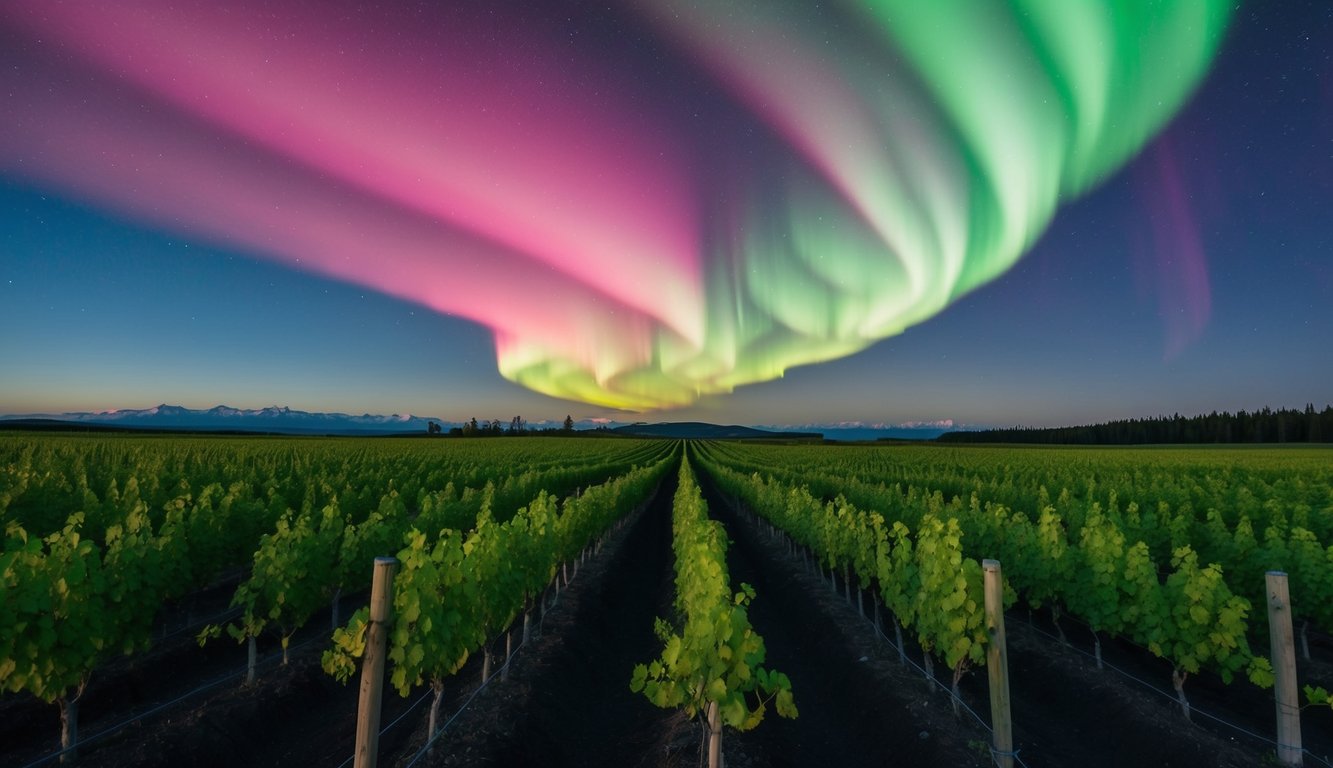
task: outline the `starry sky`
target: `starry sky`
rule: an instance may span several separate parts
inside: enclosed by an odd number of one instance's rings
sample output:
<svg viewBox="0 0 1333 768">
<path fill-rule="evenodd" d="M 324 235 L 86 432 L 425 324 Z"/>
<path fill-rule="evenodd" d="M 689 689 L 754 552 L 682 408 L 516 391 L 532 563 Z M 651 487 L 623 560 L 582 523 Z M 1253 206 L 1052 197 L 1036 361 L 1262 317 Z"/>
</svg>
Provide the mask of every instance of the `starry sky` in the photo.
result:
<svg viewBox="0 0 1333 768">
<path fill-rule="evenodd" d="M 488 418 L 700 420 L 745 424 L 920 423 L 1058 425 L 1148 415 L 1329 404 L 1333 392 L 1333 4 L 1169 2 L 1074 4 L 1035 0 L 917 3 L 666 2 L 498 4 L 178 3 L 14 0 L 0 8 L 0 413 L 43 413 L 184 404 Z"/>
</svg>

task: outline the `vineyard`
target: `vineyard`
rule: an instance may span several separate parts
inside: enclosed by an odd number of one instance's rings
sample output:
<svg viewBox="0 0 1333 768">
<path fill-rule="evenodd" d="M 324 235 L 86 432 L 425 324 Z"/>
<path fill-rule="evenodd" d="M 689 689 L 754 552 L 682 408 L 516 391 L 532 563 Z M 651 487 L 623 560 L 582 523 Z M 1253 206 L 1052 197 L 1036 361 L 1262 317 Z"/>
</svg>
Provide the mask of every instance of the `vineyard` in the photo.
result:
<svg viewBox="0 0 1333 768">
<path fill-rule="evenodd" d="M 381 764 L 740 765 L 862 764 L 977 765 L 1247 765 L 1302 756 L 1306 765 L 1326 764 L 1333 739 L 1333 453 L 1325 448 L 1087 449 L 936 446 L 797 446 L 562 437 L 434 440 L 14 435 L 0 441 L 0 513 L 6 531 L 0 561 L 0 763 L 339 765 L 352 756 L 357 687 L 373 625 L 386 630 Z M 1275 658 L 1270 648 L 1268 571 L 1286 572 L 1304 742 L 1294 753 L 1274 732 Z M 994 748 L 986 676 L 993 635 L 983 592 L 983 559 L 1002 563 L 1015 752 Z M 371 564 L 382 554 L 396 557 L 386 622 L 371 620 Z"/>
</svg>

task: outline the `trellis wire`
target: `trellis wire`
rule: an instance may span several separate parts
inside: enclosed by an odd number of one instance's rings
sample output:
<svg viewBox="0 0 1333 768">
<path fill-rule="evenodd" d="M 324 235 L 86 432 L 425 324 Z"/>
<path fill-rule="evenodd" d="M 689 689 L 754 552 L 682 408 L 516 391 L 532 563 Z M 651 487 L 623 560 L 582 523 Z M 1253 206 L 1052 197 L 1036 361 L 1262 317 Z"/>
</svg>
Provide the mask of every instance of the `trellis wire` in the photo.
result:
<svg viewBox="0 0 1333 768">
<path fill-rule="evenodd" d="M 1262 742 L 1278 747 L 1292 747 L 1238 725 L 1191 705 L 1190 710 L 1191 714 L 1198 714 L 1228 728 Z M 1103 666 L 1124 677 L 1173 702 L 1177 700 L 1176 696 L 1130 673 L 1103 659 Z M 1302 753 L 1322 765 L 1333 768 L 1333 762 L 1317 755 L 1306 748 L 1302 748 Z M 1029 629 L 1059 643 L 1059 638 L 1027 621 Z M 1069 649 L 1079 654 L 1096 659 L 1095 655 L 1070 643 L 1061 643 Z"/>
<path fill-rule="evenodd" d="M 407 768 L 414 766 L 427 754 L 437 740 L 466 709 L 479 693 L 488 687 L 492 680 L 496 679 L 510 664 L 515 655 L 527 643 L 522 643 L 512 651 L 503 664 L 498 668 L 479 686 L 472 692 L 453 715 L 443 724 L 437 730 L 407 764 Z"/>
<path fill-rule="evenodd" d="M 59 758 L 66 753 L 83 747 L 114 733 L 139 720 L 156 714 L 200 693 L 206 691 L 245 674 L 245 669 L 228 673 L 171 700 L 130 716 L 115 725 L 106 728 L 90 736 L 80 738 L 74 746 L 47 754 L 27 764 L 22 768 L 34 768 Z M 257 666 L 266 665 L 282 656 L 280 651 L 269 655 L 257 662 Z M 289 648 L 288 653 L 322 639 L 319 635 Z"/>
<path fill-rule="evenodd" d="M 890 638 L 868 617 L 860 616 L 873 629 L 880 640 L 898 652 L 900 660 L 905 662 L 929 680 L 931 685 L 940 689 L 972 716 L 988 735 L 993 735 L 993 727 L 950 688 L 945 686 L 907 655 L 905 649 L 901 648 Z M 1000 757 L 1011 757 L 1017 765 L 1029 768 L 1019 755 L 1020 749 L 1009 752 L 1001 752 L 992 745 L 988 748 L 992 761 L 997 766 L 1001 766 Z M 788 534 L 775 526 L 771 526 L 781 537 L 790 539 Z M 751 510 L 747 510 L 753 519 L 767 521 Z M 821 588 L 825 586 L 821 578 Z M 873 595 L 872 600 L 876 599 Z"/>
<path fill-rule="evenodd" d="M 382 737 L 398 724 L 432 695 L 432 691 L 428 689 L 427 691 L 390 723 L 379 730 L 379 736 Z M 354 761 L 355 753 L 341 763 L 337 768 L 345 768 Z"/>
<path fill-rule="evenodd" d="M 430 736 L 425 745 L 416 753 L 408 764 L 408 768 L 417 764 L 446 730 L 466 709 L 480 692 L 486 688 L 493 680 L 509 667 L 514 657 L 529 642 L 522 642 L 510 652 L 505 660 L 481 685 L 476 688 L 450 717 Z M 433 694 L 428 690 L 420 699 L 379 732 L 381 737 L 398 724 L 412 711 Z M 536 635 L 540 636 L 543 631 L 546 616 L 553 611 L 559 600 L 559 593 L 552 597 L 551 607 L 541 613 L 536 623 L 537 628 Z M 623 523 L 628 517 L 641 511 L 647 505 L 641 505 L 628 515 L 612 525 L 612 530 L 602 537 L 598 537 L 596 544 L 589 544 L 595 550 L 602 540 L 611 534 L 619 531 Z M 354 756 L 347 759 L 337 767 L 344 768 L 353 761 Z M 566 583 L 566 589 L 577 577 L 577 569 Z M 557 575 L 552 584 L 560 577 Z"/>
<path fill-rule="evenodd" d="M 226 621 L 241 613 L 243 609 L 239 607 L 231 607 L 210 617 L 195 620 L 185 624 L 170 632 L 166 632 L 155 638 L 155 642 L 159 644 L 185 633 L 190 632 L 199 627 Z"/>
<path fill-rule="evenodd" d="M 1292 749 L 1293 745 L 1282 744 L 1274 739 L 1258 734 L 1210 713 L 1192 706 L 1190 712 L 1199 714 L 1219 724 L 1264 743 Z M 1103 659 L 1103 666 L 1169 700 L 1176 701 L 1175 696 L 1125 671 Z M 911 659 L 870 620 L 866 618 L 881 639 L 900 653 L 899 657 L 925 676 L 925 670 Z M 936 679 L 929 677 L 932 683 L 945 691 L 971 713 L 988 733 L 993 733 L 991 727 L 963 701 Z M 1333 768 L 1333 762 L 1316 754 L 1307 748 L 1302 747 L 1301 751 L 1304 756 L 1328 768 Z M 1024 765 L 1016 750 L 1011 754 L 1001 754 L 992 747 L 991 754 L 997 765 L 1000 756 L 1013 757 L 1017 764 Z M 1026 622 L 1030 629 L 1053 640 L 1060 641 L 1060 638 L 1036 626 L 1030 620 Z M 1095 655 L 1070 643 L 1064 642 L 1067 647 L 1085 656 L 1096 659 Z M 1069 618 L 1091 630 L 1091 627 L 1074 616 Z M 790 539 L 789 534 L 774 527 L 782 538 Z M 1147 650 L 1131 642 L 1130 644 L 1147 652 Z M 751 515 L 758 518 L 757 514 L 750 510 Z"/>
<path fill-rule="evenodd" d="M 988 734 L 993 735 L 993 727 L 951 689 L 947 687 L 906 654 L 905 649 L 901 648 L 876 625 L 869 618 L 865 618 L 866 623 L 870 625 L 880 640 L 885 643 L 899 653 L 899 658 L 927 678 L 931 684 L 944 692 L 967 711 Z M 997 750 L 992 746 L 990 750 L 991 756 L 996 765 L 1000 765 L 999 758 L 1007 756 L 1012 757 L 1017 765 L 1028 768 L 1019 755 L 1019 750 L 1015 750 L 1011 753 L 1003 753 Z"/>
</svg>

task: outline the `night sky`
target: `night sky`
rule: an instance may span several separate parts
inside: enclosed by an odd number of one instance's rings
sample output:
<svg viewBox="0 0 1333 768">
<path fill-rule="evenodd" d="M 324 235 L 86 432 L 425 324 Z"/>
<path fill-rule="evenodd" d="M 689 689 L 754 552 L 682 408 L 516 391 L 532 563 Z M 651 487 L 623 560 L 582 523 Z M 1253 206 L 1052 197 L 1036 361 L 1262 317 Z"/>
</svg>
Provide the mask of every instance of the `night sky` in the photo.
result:
<svg viewBox="0 0 1333 768">
<path fill-rule="evenodd" d="M 0 413 L 50 413 L 171 404 L 429 415 L 441 418 L 681 420 L 777 425 L 849 422 L 1060 425 L 1141 416 L 1333 403 L 1333 3 L 1107 3 L 1132 13 L 1115 16 L 1089 2 L 876 3 L 630 2 L 611 9 L 586 3 L 268 3 L 11 1 L 0 10 Z"/>
</svg>

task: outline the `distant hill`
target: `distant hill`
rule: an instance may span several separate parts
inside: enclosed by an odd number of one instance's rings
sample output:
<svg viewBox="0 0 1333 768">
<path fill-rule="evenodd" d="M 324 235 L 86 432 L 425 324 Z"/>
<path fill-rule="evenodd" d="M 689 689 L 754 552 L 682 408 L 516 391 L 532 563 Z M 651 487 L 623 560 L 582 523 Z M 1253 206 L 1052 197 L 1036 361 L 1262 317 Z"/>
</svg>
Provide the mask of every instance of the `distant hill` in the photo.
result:
<svg viewBox="0 0 1333 768">
<path fill-rule="evenodd" d="M 611 432 L 631 436 L 685 439 L 796 439 L 817 440 L 822 439 L 822 434 L 814 432 L 777 432 L 736 425 L 721 425 L 699 422 L 679 422 L 677 423 L 633 424 L 612 428 Z"/>
</svg>

